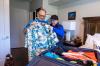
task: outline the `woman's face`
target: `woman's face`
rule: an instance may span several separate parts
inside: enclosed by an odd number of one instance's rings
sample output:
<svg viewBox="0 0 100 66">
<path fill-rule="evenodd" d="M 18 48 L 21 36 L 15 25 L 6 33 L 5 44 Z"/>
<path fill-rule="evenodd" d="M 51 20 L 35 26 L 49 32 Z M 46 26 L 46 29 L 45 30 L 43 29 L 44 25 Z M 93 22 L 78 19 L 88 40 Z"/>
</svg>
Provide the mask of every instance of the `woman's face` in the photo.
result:
<svg viewBox="0 0 100 66">
<path fill-rule="evenodd" d="M 53 26 L 55 26 L 58 22 L 58 20 L 51 20 L 52 27 Z"/>
</svg>

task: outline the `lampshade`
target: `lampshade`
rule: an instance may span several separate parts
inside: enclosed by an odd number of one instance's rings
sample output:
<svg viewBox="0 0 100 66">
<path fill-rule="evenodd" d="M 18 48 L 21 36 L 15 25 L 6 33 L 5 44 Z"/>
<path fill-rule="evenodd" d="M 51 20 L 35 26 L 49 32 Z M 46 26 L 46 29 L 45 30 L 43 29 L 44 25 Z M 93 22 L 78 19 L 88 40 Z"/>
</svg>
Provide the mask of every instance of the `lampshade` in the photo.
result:
<svg viewBox="0 0 100 66">
<path fill-rule="evenodd" d="M 74 38 L 75 34 L 76 26 L 76 22 L 74 21 L 63 21 L 62 24 L 66 32 L 66 40 L 69 41 L 70 41 Z"/>
<path fill-rule="evenodd" d="M 64 29 L 69 30 L 76 30 L 76 22 L 74 21 L 63 21 L 62 24 L 64 28 Z"/>
</svg>

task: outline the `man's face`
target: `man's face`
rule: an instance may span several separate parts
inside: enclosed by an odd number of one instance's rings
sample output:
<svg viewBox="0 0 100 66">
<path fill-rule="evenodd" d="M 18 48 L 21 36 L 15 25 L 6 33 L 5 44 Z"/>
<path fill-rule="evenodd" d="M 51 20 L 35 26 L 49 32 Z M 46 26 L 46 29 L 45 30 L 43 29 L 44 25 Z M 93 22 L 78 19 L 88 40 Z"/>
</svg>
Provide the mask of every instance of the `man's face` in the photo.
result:
<svg viewBox="0 0 100 66">
<path fill-rule="evenodd" d="M 42 10 L 40 10 L 37 15 L 37 17 L 41 20 L 45 20 L 46 14 L 46 12 Z"/>
<path fill-rule="evenodd" d="M 52 27 L 53 26 L 55 26 L 58 22 L 58 20 L 51 20 Z"/>
</svg>

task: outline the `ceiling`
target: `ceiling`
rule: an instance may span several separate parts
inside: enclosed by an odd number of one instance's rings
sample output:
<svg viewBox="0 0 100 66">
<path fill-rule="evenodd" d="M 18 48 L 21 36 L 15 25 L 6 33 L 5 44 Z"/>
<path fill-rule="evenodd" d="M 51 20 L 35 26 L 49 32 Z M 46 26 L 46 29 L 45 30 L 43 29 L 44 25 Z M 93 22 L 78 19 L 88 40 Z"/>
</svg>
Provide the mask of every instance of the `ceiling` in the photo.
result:
<svg viewBox="0 0 100 66">
<path fill-rule="evenodd" d="M 21 1 L 25 1 L 29 2 L 33 0 L 18 0 Z"/>
<path fill-rule="evenodd" d="M 74 2 L 78 1 L 80 0 L 56 0 L 52 1 L 54 0 L 49 0 L 49 4 L 56 6 L 60 6 L 63 5 Z"/>
<path fill-rule="evenodd" d="M 56 6 L 59 6 L 64 5 L 70 3 L 72 3 L 80 0 L 48 0 L 49 4 Z M 31 2 L 33 0 L 17 0 L 20 1 L 24 1 Z"/>
</svg>

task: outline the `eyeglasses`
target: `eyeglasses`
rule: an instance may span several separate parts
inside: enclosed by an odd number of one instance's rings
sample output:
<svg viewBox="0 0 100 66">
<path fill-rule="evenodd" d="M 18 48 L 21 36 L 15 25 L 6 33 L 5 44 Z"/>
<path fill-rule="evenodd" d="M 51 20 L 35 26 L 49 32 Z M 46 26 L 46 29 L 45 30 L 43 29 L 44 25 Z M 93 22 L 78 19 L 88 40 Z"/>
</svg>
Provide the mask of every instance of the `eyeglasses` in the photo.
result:
<svg viewBox="0 0 100 66">
<path fill-rule="evenodd" d="M 40 17 L 44 17 L 45 19 L 46 15 L 41 15 L 39 14 Z"/>
<path fill-rule="evenodd" d="M 56 19 L 51 19 L 51 22 L 54 22 L 55 20 Z"/>
</svg>

